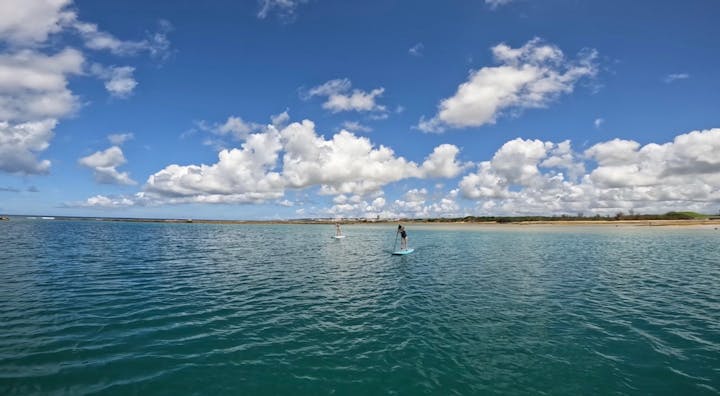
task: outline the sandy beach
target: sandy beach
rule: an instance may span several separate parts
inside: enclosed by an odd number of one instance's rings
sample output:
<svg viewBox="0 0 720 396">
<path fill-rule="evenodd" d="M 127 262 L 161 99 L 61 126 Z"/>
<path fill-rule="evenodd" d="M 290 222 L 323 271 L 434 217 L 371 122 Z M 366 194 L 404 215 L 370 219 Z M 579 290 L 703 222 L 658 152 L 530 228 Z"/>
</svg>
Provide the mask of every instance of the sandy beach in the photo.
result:
<svg viewBox="0 0 720 396">
<path fill-rule="evenodd" d="M 552 220 L 501 222 L 493 221 L 455 221 L 440 219 L 415 219 L 381 220 L 377 221 L 356 219 L 299 219 L 277 220 L 229 220 L 207 219 L 168 219 L 146 218 L 104 218 L 70 217 L 57 216 L 52 218 L 53 221 L 92 221 L 115 222 L 181 223 L 220 224 L 231 225 L 235 224 L 256 225 L 278 224 L 293 225 L 311 225 L 334 226 L 335 222 L 345 226 L 380 226 L 395 227 L 399 224 L 403 224 L 414 229 L 434 229 L 455 230 L 488 229 L 498 230 L 505 229 L 524 229 L 531 228 L 536 229 L 581 228 L 618 228 L 663 227 L 702 228 L 720 228 L 720 218 L 705 219 L 645 220 Z M 22 219 L 29 218 L 25 216 L 16 216 Z"/>
<path fill-rule="evenodd" d="M 625 228 L 658 227 L 675 228 L 703 228 L 720 229 L 720 219 L 712 219 L 710 220 L 620 220 L 556 221 L 535 221 L 506 223 L 488 222 L 444 222 L 410 221 L 376 222 L 369 223 L 357 222 L 349 222 L 345 225 L 386 225 L 390 227 L 402 223 L 412 229 L 468 230 L 479 229 L 497 230 L 526 229 L 535 229 L 539 231 L 543 229 L 577 228 Z"/>
</svg>

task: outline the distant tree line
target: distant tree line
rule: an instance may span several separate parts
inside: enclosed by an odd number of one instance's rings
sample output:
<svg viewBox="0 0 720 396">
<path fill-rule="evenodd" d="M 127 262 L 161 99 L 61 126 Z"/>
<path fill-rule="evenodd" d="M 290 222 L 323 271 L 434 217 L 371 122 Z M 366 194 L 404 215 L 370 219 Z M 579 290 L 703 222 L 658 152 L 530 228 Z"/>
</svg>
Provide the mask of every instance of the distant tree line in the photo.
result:
<svg viewBox="0 0 720 396">
<path fill-rule="evenodd" d="M 593 221 L 624 220 L 681 220 L 704 219 L 708 218 L 709 216 L 692 212 L 668 212 L 664 214 L 636 214 L 631 211 L 628 215 L 620 211 L 613 216 L 608 215 L 604 216 L 598 215 L 586 217 L 580 213 L 576 216 L 567 215 L 553 216 L 470 216 L 451 218 L 405 219 L 409 221 L 415 220 L 417 221 L 436 222 L 491 222 L 502 223 L 525 222 L 536 222 L 541 221 L 545 222 L 558 221 Z"/>
</svg>

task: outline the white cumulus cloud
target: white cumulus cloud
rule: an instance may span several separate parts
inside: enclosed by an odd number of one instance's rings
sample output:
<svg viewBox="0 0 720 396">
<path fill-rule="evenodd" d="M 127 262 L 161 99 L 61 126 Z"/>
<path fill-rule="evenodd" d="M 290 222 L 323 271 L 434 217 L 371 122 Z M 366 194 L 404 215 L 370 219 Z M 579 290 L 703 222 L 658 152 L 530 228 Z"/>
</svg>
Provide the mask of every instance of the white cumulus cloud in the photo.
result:
<svg viewBox="0 0 720 396">
<path fill-rule="evenodd" d="M 387 111 L 386 107 L 375 102 L 384 92 L 384 88 L 380 87 L 372 90 L 368 92 L 356 89 L 351 90 L 352 85 L 350 79 L 334 79 L 315 87 L 311 88 L 308 92 L 309 97 L 317 96 L 326 97 L 326 101 L 323 103 L 322 107 L 334 113 L 345 111 L 371 112 L 384 113 Z"/>
<path fill-rule="evenodd" d="M 303 188 L 314 185 L 320 185 L 322 194 L 352 193 L 361 194 L 377 190 L 384 185 L 417 174 L 417 166 L 413 163 L 395 155 L 393 150 L 384 146 L 375 147 L 368 138 L 357 136 L 347 131 L 340 131 L 328 141 L 314 132 L 314 124 L 305 120 L 302 124 L 296 123 L 282 131 L 285 153 L 283 160 L 283 175 L 289 188 Z"/>
<path fill-rule="evenodd" d="M 71 8 L 73 0 L 3 0 L 0 4 L 0 40 L 18 47 L 30 47 L 37 46 L 47 41 L 50 35 L 70 30 L 77 32 L 83 40 L 86 47 L 95 50 L 107 50 L 116 55 L 132 55 L 144 51 L 156 58 L 165 59 L 169 54 L 170 43 L 166 35 L 172 28 L 168 21 L 161 20 L 157 31 L 146 38 L 138 41 L 121 40 L 106 32 L 100 30 L 96 24 L 79 20 L 76 11 Z"/>
<path fill-rule="evenodd" d="M 65 42 L 69 35 L 79 35 L 86 48 L 110 51 L 115 54 L 129 54 L 144 51 L 157 58 L 164 58 L 170 49 L 166 34 L 170 29 L 169 22 L 161 21 L 159 31 L 140 41 L 122 41 L 98 29 L 96 25 L 79 20 L 71 0 L 2 0 L 0 6 L 0 151 L 3 155 L 0 161 L 0 171 L 25 174 L 45 173 L 49 171 L 50 161 L 38 159 L 37 155 L 48 147 L 53 136 L 53 129 L 61 119 L 70 115 L 80 107 L 80 101 L 68 87 L 70 78 L 77 75 L 92 75 L 104 79 L 106 88 L 113 96 L 128 97 L 137 85 L 133 75 L 134 67 L 110 67 L 96 66 L 84 71 L 87 55 L 75 48 L 56 49 Z"/>
<path fill-rule="evenodd" d="M 618 139 L 598 143 L 581 153 L 573 152 L 568 141 L 558 143 L 519 139 L 509 141 L 499 149 L 491 161 L 484 161 L 479 164 L 477 170 L 463 177 L 459 184 L 460 192 L 464 197 L 476 201 L 481 214 L 541 214 L 576 213 L 611 214 L 632 209 L 637 213 L 662 213 L 672 210 L 690 210 L 713 213 L 720 200 L 720 156 L 715 155 L 720 149 L 720 128 L 680 134 L 673 141 L 662 144 L 654 143 L 642 145 L 635 141 Z"/>
<path fill-rule="evenodd" d="M 486 67 L 471 72 L 468 80 L 460 85 L 454 95 L 441 101 L 438 107 L 438 113 L 430 119 L 421 118 L 417 128 L 426 132 L 442 132 L 449 128 L 478 127 L 487 124 L 495 123 L 498 117 L 509 112 L 518 111 L 528 108 L 543 108 L 561 95 L 572 92 L 576 84 L 581 78 L 595 76 L 597 72 L 596 51 L 586 51 L 575 61 L 569 61 L 558 47 L 535 38 L 519 48 L 513 48 L 505 44 L 499 44 L 492 48 L 493 56 L 500 66 Z"/>
<path fill-rule="evenodd" d="M 348 194 L 362 196 L 379 191 L 384 185 L 408 178 L 454 177 L 466 166 L 455 159 L 459 151 L 454 145 L 442 145 L 435 149 L 420 166 L 395 154 L 393 150 L 384 146 L 375 146 L 367 137 L 360 137 L 344 130 L 327 139 L 317 133 L 313 122 L 305 120 L 293 123 L 279 130 L 269 125 L 265 131 L 249 135 L 243 144 L 238 148 L 220 151 L 217 163 L 210 165 L 170 165 L 149 177 L 144 189 L 147 193 L 163 199 L 174 196 L 176 202 L 258 202 L 281 198 L 286 189 L 302 189 L 318 185 L 320 194 L 333 195 Z"/>
<path fill-rule="evenodd" d="M 36 154 L 46 149 L 53 135 L 53 130 L 57 122 L 51 118 L 41 121 L 12 124 L 5 121 L 0 121 L 0 170 L 10 173 L 31 174 L 40 174 L 47 173 L 51 164 L 49 160 L 38 160 Z"/>
<path fill-rule="evenodd" d="M 66 23 L 74 18 L 75 13 L 67 9 L 73 0 L 2 0 L 0 4 L 0 41 L 5 41 L 11 44 L 24 46 L 37 44 L 45 42 L 51 34 L 61 31 Z"/>
<path fill-rule="evenodd" d="M 361 123 L 356 121 L 346 121 L 342 124 L 342 128 L 351 132 L 371 132 L 372 128 Z"/>
<path fill-rule="evenodd" d="M 126 40 L 119 39 L 109 33 L 100 30 L 96 24 L 74 20 L 70 25 L 76 30 L 84 40 L 84 43 L 87 48 L 94 50 L 104 50 L 120 56 L 134 55 L 143 52 L 147 53 L 154 58 L 162 60 L 166 59 L 170 54 L 170 42 L 166 35 L 173 29 L 169 21 L 161 20 L 157 31 L 146 38 L 138 41 Z"/>
<path fill-rule="evenodd" d="M 458 193 L 459 190 L 455 189 L 441 195 L 433 194 L 432 196 L 425 188 L 408 190 L 401 199 L 395 200 L 387 209 L 388 214 L 393 214 L 388 217 L 415 218 L 457 217 L 465 216 L 465 213 L 457 201 Z"/>
<path fill-rule="evenodd" d="M 317 214 L 321 216 L 344 217 L 373 218 L 386 212 L 387 202 L 381 191 L 375 194 L 367 196 L 355 195 L 348 197 L 341 195 L 332 200 L 335 204 L 329 208 L 320 210 Z"/>
<path fill-rule="evenodd" d="M 287 109 L 281 113 L 273 115 L 270 117 L 271 121 L 271 123 L 274 127 L 279 129 L 284 127 L 290 119 L 290 115 Z"/>
<path fill-rule="evenodd" d="M 213 132 L 220 135 L 229 135 L 239 140 L 245 139 L 248 135 L 250 133 L 264 127 L 261 125 L 256 123 L 248 122 L 239 117 L 231 116 L 222 124 L 217 125 L 210 130 Z"/>
<path fill-rule="evenodd" d="M 108 139 L 112 144 L 117 146 L 121 145 L 125 142 L 134 138 L 134 134 L 132 133 L 119 133 L 117 134 L 112 134 L 108 135 Z"/>
<path fill-rule="evenodd" d="M 562 214 L 613 215 L 619 211 L 641 213 L 662 213 L 672 210 L 689 210 L 713 214 L 720 203 L 720 135 L 720 129 L 700 130 L 678 135 L 671 142 L 642 144 L 631 140 L 615 139 L 598 143 L 581 152 L 574 151 L 569 140 L 557 142 L 517 138 L 504 143 L 489 160 L 477 162 L 473 170 L 461 177 L 457 187 L 444 193 L 440 185 L 432 192 L 424 188 L 411 188 L 399 199 L 389 200 L 381 189 L 386 185 L 411 178 L 450 177 L 461 175 L 468 164 L 457 161 L 458 148 L 441 144 L 431 152 L 420 166 L 397 155 L 388 147 L 374 145 L 369 139 L 344 131 L 327 138 L 317 134 L 311 121 L 305 120 L 279 130 L 271 127 L 262 132 L 250 135 L 240 148 L 221 151 L 217 163 L 209 165 L 171 165 L 149 177 L 143 192 L 124 198 L 136 205 L 152 205 L 196 202 L 207 203 L 240 203 L 275 202 L 280 205 L 290 205 L 284 196 L 288 189 L 317 188 L 316 193 L 333 195 L 331 207 L 302 207 L 296 214 L 306 216 L 366 217 L 454 217 L 470 215 L 537 215 Z M 97 157 L 94 165 L 117 163 Z M 107 200 L 97 199 L 98 205 L 110 205 Z M 121 202 L 115 197 L 110 202 Z"/>
<path fill-rule="evenodd" d="M 126 98 L 130 96 L 135 88 L 138 84 L 133 75 L 135 68 L 130 66 L 123 66 L 119 67 L 115 66 L 106 67 L 99 64 L 93 64 L 90 69 L 91 73 L 105 81 L 104 85 L 106 89 L 113 97 L 122 98 Z"/>
<path fill-rule="evenodd" d="M 277 133 L 260 133 L 250 135 L 240 148 L 220 151 L 217 163 L 210 165 L 170 165 L 149 177 L 144 188 L 147 192 L 163 197 L 176 198 L 176 202 L 255 202 L 281 198 L 283 194 L 283 182 L 279 173 L 273 171 L 277 164 L 279 153 L 282 147 Z"/>
<path fill-rule="evenodd" d="M 426 158 L 421 167 L 421 171 L 425 177 L 448 178 L 452 178 L 458 176 L 464 170 L 471 166 L 471 163 L 461 163 L 456 159 L 460 151 L 458 147 L 450 144 L 442 144 L 434 148 L 433 152 Z"/>
<path fill-rule="evenodd" d="M 65 206 L 77 207 L 98 208 L 105 208 L 109 209 L 114 208 L 124 208 L 132 206 L 135 206 L 139 203 L 131 197 L 126 197 L 122 196 L 114 197 L 102 195 L 97 195 L 86 199 L 86 200 L 82 202 L 69 204 Z"/>
<path fill-rule="evenodd" d="M 93 170 L 95 179 L 98 183 L 105 184 L 113 184 L 132 185 L 137 183 L 130 178 L 128 172 L 118 172 L 117 167 L 126 163 L 126 160 L 122 151 L 118 146 L 113 146 L 103 151 L 99 151 L 85 157 L 80 158 L 78 163 Z"/>
<path fill-rule="evenodd" d="M 223 123 L 214 123 L 203 120 L 196 122 L 197 129 L 218 136 L 225 137 L 229 137 L 237 141 L 242 141 L 248 138 L 251 133 L 257 133 L 266 130 L 270 125 L 245 120 L 242 117 L 230 115 Z M 272 127 L 281 129 L 285 127 L 290 118 L 287 110 L 281 113 L 273 115 L 270 118 Z"/>
<path fill-rule="evenodd" d="M 13 53 L 0 54 L 0 120 L 13 121 L 26 121 L 50 118 L 57 118 L 65 116 L 72 112 L 78 105 L 77 99 L 67 87 L 69 76 L 81 74 L 84 57 L 79 51 L 72 49 L 66 49 L 53 55 L 47 55 L 31 50 L 23 50 Z"/>
<path fill-rule="evenodd" d="M 46 55 L 33 50 L 26 49 L 11 53 L 0 54 L 0 154 L 0 171 L 29 174 L 47 173 L 51 163 L 47 160 L 37 160 L 36 155 L 47 148 L 54 134 L 53 130 L 59 118 L 69 115 L 79 106 L 77 97 L 67 87 L 69 78 L 82 72 L 84 58 L 79 51 L 72 49 L 65 49 L 53 55 Z"/>
</svg>

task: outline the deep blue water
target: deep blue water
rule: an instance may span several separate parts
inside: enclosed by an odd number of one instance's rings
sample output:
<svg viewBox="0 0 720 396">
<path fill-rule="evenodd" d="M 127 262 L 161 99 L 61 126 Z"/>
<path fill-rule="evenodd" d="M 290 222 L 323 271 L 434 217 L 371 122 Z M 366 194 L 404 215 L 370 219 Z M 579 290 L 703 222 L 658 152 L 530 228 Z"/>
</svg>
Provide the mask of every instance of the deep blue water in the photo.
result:
<svg viewBox="0 0 720 396">
<path fill-rule="evenodd" d="M 458 231 L 408 225 L 412 254 L 400 257 L 389 255 L 395 241 L 394 225 L 344 226 L 345 240 L 333 240 L 333 225 L 228 225 L 16 220 L 0 223 L 0 395 L 60 394 L 244 394 L 341 395 L 398 394 L 402 395 L 553 394 L 703 395 L 720 393 L 720 231 L 709 228 L 620 227 L 497 227 Z"/>
</svg>

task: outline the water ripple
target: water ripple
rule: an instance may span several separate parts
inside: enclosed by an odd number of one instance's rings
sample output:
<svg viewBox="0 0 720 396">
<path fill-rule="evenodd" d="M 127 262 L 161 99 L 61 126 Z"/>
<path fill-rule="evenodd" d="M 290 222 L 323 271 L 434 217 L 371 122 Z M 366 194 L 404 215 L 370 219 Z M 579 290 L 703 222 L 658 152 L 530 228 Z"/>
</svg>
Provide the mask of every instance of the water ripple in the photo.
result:
<svg viewBox="0 0 720 396">
<path fill-rule="evenodd" d="M 154 224 L 14 221 L 2 223 L 0 243 L 8 248 L 0 264 L 0 376 L 0 395 L 54 394 L 395 394 L 399 395 L 434 394 L 718 394 L 720 384 L 720 251 L 716 248 L 718 233 L 711 230 L 559 229 L 553 231 L 509 228 L 456 231 L 418 227 L 410 229 L 416 253 L 402 257 L 389 256 L 395 230 L 386 226 L 348 226 L 346 240 L 331 240 L 332 226 L 229 226 L 194 224 Z"/>
</svg>

